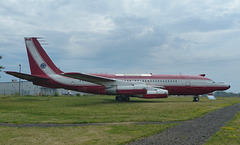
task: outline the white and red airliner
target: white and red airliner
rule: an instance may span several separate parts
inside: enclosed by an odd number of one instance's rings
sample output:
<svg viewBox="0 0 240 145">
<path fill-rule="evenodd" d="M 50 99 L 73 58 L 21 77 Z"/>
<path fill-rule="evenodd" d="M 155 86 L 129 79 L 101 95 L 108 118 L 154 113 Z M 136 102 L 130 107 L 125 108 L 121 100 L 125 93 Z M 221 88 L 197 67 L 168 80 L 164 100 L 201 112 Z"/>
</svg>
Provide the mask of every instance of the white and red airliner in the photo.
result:
<svg viewBox="0 0 240 145">
<path fill-rule="evenodd" d="M 116 95 L 116 101 L 129 101 L 130 97 L 149 98 L 166 98 L 170 95 L 194 95 L 194 101 L 198 101 L 199 99 L 198 95 L 211 93 L 218 90 L 225 90 L 231 87 L 225 83 L 219 82 L 215 82 L 210 79 L 205 77 L 205 74 L 195 76 L 191 75 L 166 75 L 144 74 L 96 74 L 74 73 L 66 73 L 62 71 L 57 67 L 55 65 L 44 50 L 36 37 L 26 37 L 25 40 L 26 47 L 30 66 L 31 74 L 26 74 L 18 72 L 6 71 L 6 73 L 22 79 L 24 79 L 32 82 L 36 85 L 52 88 L 62 88 L 82 92 L 88 93 L 99 94 Z"/>
</svg>

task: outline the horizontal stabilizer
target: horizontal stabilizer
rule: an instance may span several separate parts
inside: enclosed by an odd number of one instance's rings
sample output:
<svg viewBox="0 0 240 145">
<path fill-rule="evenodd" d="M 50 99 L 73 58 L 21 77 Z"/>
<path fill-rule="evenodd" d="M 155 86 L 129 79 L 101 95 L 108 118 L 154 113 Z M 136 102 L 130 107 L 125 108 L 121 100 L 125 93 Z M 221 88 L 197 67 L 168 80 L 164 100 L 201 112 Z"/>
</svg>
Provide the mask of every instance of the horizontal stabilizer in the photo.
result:
<svg viewBox="0 0 240 145">
<path fill-rule="evenodd" d="M 36 76 L 22 73 L 9 71 L 6 71 L 4 72 L 10 75 L 14 76 L 18 78 L 23 79 L 30 81 L 45 80 L 50 80 L 48 78 Z"/>
<path fill-rule="evenodd" d="M 77 73 L 62 73 L 61 75 L 72 78 L 81 80 L 91 82 L 93 83 L 102 85 L 107 82 L 113 82 L 117 80 L 113 79 L 112 79 L 99 76 L 87 74 Z"/>
</svg>

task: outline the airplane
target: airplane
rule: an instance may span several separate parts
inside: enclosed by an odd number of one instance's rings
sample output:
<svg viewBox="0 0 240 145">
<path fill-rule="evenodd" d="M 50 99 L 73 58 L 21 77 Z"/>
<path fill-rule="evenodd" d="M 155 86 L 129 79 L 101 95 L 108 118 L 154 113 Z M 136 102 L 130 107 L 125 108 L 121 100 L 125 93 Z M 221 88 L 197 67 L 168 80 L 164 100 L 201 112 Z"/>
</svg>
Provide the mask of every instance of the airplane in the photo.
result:
<svg viewBox="0 0 240 145">
<path fill-rule="evenodd" d="M 27 51 L 31 74 L 27 74 L 18 72 L 10 71 L 5 71 L 7 74 L 23 79 L 33 82 L 33 84 L 45 87 L 54 88 L 63 88 L 69 90 L 77 91 L 87 93 L 97 94 L 116 95 L 115 100 L 121 102 L 126 102 L 130 101 L 130 97 L 149 98 L 166 98 L 170 95 L 193 95 L 193 101 L 198 102 L 199 100 L 199 95 L 206 94 L 221 90 L 226 90 L 230 88 L 230 85 L 222 82 L 215 82 L 205 76 L 205 74 L 195 75 L 160 75 L 149 73 L 151 74 L 103 74 L 83 73 L 69 72 L 65 73 L 56 66 L 47 54 L 39 42 L 38 37 L 25 37 L 25 43 Z"/>
</svg>

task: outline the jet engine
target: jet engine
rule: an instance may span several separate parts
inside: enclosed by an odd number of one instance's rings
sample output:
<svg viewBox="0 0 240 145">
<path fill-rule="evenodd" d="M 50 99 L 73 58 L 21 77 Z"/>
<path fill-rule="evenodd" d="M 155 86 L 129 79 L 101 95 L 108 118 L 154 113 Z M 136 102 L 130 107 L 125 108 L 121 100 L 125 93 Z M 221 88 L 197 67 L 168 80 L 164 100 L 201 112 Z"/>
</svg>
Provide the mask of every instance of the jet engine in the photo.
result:
<svg viewBox="0 0 240 145">
<path fill-rule="evenodd" d="M 153 90 L 148 90 L 147 93 L 142 95 L 142 98 L 167 98 L 168 96 L 168 91 L 163 89 L 155 89 Z"/>
<path fill-rule="evenodd" d="M 131 95 L 142 94 L 146 94 L 147 92 L 147 88 L 146 90 L 147 86 L 145 85 L 128 85 L 124 86 L 113 86 L 106 88 L 106 92 L 110 94 L 126 95 Z"/>
</svg>

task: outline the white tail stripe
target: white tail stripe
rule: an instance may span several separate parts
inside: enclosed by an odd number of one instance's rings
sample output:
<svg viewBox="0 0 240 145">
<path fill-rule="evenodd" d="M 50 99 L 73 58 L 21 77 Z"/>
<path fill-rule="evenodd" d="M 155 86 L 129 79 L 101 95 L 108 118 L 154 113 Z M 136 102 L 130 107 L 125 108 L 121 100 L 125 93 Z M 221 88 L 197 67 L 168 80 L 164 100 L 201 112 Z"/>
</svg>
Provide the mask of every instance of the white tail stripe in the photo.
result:
<svg viewBox="0 0 240 145">
<path fill-rule="evenodd" d="M 51 74 L 55 74 L 55 72 L 48 66 L 42 57 L 39 53 L 32 40 L 31 38 L 31 41 L 27 40 L 26 39 L 26 44 L 29 51 L 35 61 L 40 69 L 43 71 L 44 71 L 44 73 L 48 75 Z M 43 62 L 44 63 L 46 64 L 46 67 L 43 69 L 40 68 L 40 66 Z"/>
</svg>

